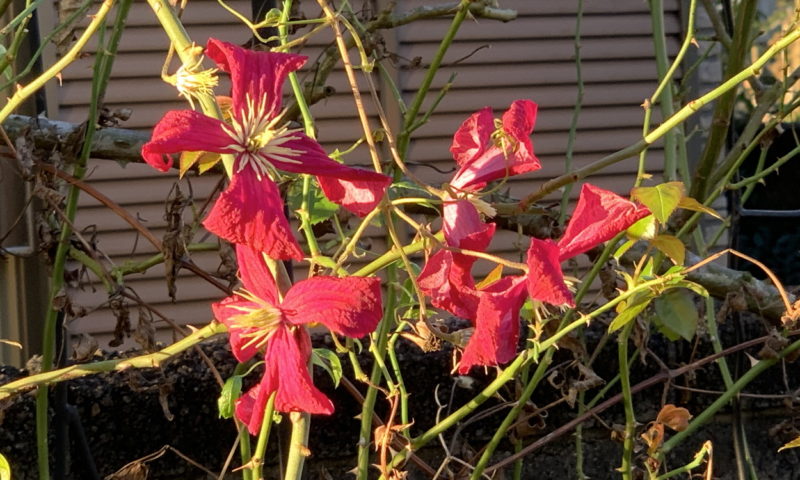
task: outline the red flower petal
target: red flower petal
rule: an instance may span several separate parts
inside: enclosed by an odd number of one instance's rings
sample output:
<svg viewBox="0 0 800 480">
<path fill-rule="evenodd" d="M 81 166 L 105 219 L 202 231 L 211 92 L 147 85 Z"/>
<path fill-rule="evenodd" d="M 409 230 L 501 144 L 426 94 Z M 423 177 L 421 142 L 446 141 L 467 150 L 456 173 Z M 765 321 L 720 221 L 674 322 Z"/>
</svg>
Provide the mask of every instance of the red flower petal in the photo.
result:
<svg viewBox="0 0 800 480">
<path fill-rule="evenodd" d="M 278 168 L 289 172 L 311 174 L 316 175 L 323 191 L 330 200 L 343 206 L 357 215 L 364 216 L 375 208 L 384 196 L 386 189 L 392 182 L 391 177 L 372 171 L 349 167 L 332 160 L 317 142 L 298 132 L 293 134 L 292 139 L 285 142 L 280 146 L 304 153 L 295 157 L 298 163 L 282 161 L 276 158 L 269 158 L 270 162 Z"/>
<path fill-rule="evenodd" d="M 242 281 L 243 287 L 257 297 L 274 306 L 278 305 L 278 291 L 275 281 L 264 260 L 260 251 L 254 250 L 248 246 L 241 244 L 236 244 L 236 255 L 239 268 L 239 275 Z"/>
<path fill-rule="evenodd" d="M 527 255 L 527 264 L 529 268 L 528 277 L 528 292 L 531 298 L 553 305 L 567 305 L 571 307 L 575 307 L 574 298 L 564 282 L 563 275 L 560 265 L 559 252 L 558 246 L 553 241 L 532 238 Z"/>
<path fill-rule="evenodd" d="M 558 243 L 561 261 L 568 259 L 585 252 L 597 245 L 610 239 L 650 213 L 646 207 L 638 205 L 612 192 L 600 188 L 587 183 L 583 185 L 576 208 L 564 234 Z"/>
<path fill-rule="evenodd" d="M 321 323 L 337 334 L 355 338 L 361 337 L 373 331 L 381 319 L 382 313 L 380 280 L 376 277 L 342 277 L 317 276 L 296 283 L 287 293 L 281 305 L 288 321 L 296 324 Z"/>
<path fill-rule="evenodd" d="M 503 114 L 502 121 L 504 131 L 514 139 L 518 144 L 516 155 L 531 162 L 534 161 L 538 162 L 533 152 L 533 148 L 530 137 L 534 127 L 536 119 L 538 107 L 535 102 L 528 100 L 517 100 L 512 103 L 507 111 Z"/>
<path fill-rule="evenodd" d="M 493 113 L 491 107 L 486 107 L 476 112 L 463 122 L 454 135 L 452 144 L 450 150 L 453 156 L 458 165 L 463 165 L 483 153 L 487 147 L 491 139 L 491 135 L 494 130 Z"/>
<path fill-rule="evenodd" d="M 256 435 L 260 429 L 266 404 L 271 394 L 276 391 L 275 410 L 281 412 L 305 412 L 313 414 L 331 414 L 335 410 L 332 402 L 313 385 L 307 366 L 311 350 L 310 340 L 305 329 L 299 328 L 293 333 L 288 326 L 281 326 L 275 332 L 267 345 L 265 353 L 265 370 L 260 384 L 249 391 L 237 401 L 236 416 L 247 425 L 251 434 Z"/>
<path fill-rule="evenodd" d="M 264 252 L 273 259 L 303 259 L 303 254 L 283 213 L 283 204 L 276 186 L 267 176 L 259 180 L 249 167 L 234 175 L 230 185 L 218 198 L 203 224 L 211 232 L 233 243 L 247 245 L 255 250 Z"/>
<path fill-rule="evenodd" d="M 515 357 L 519 334 L 519 312 L 527 297 L 525 290 L 525 277 L 506 277 L 491 285 L 485 290 L 480 292 L 478 308 L 475 314 L 475 330 L 464 351 L 458 369 L 459 373 L 466 374 L 474 365 L 493 366 L 508 362 Z"/>
<path fill-rule="evenodd" d="M 526 100 L 518 100 L 513 103 L 507 112 L 503 116 L 503 130 L 516 145 L 509 145 L 506 151 L 492 143 L 477 156 L 460 166 L 451 183 L 456 188 L 469 191 L 477 191 L 483 188 L 488 182 L 540 169 L 542 165 L 533 153 L 533 148 L 529 137 L 533 129 L 536 116 L 536 104 Z"/>
<path fill-rule="evenodd" d="M 258 330 L 254 328 L 243 329 L 234 327 L 231 322 L 231 317 L 244 313 L 235 307 L 258 308 L 260 306 L 237 295 L 233 295 L 224 299 L 220 302 L 212 303 L 212 310 L 216 319 L 228 327 L 229 339 L 231 350 L 235 357 L 240 362 L 245 362 L 252 358 L 258 350 L 255 345 L 247 346 L 245 345 L 250 338 L 242 335 Z"/>
<path fill-rule="evenodd" d="M 142 146 L 142 156 L 146 162 L 158 170 L 166 172 L 173 166 L 173 160 L 169 154 L 187 151 L 205 151 L 219 153 L 235 153 L 229 146 L 236 142 L 224 131 L 222 122 L 194 111 L 186 110 L 168 111 L 153 129 L 151 140 Z"/>
<path fill-rule="evenodd" d="M 467 319 L 473 318 L 478 305 L 478 296 L 470 270 L 475 257 L 458 256 L 473 260 L 460 264 L 454 261 L 454 254 L 446 250 L 440 250 L 430 257 L 419 275 L 417 282 L 422 292 L 431 299 L 431 303 L 434 307 L 448 311 L 457 316 Z"/>
<path fill-rule="evenodd" d="M 232 88 L 231 94 L 234 114 L 238 113 L 244 107 L 249 96 L 250 100 L 257 103 L 266 98 L 265 110 L 269 119 L 280 114 L 283 84 L 288 74 L 300 68 L 306 61 L 307 57 L 293 54 L 269 52 L 258 52 L 247 50 L 235 45 L 215 39 L 209 39 L 206 50 L 206 54 L 215 61 L 223 71 L 230 73 Z"/>
<path fill-rule="evenodd" d="M 474 205 L 467 200 L 458 200 L 454 201 L 445 201 L 443 208 L 443 230 L 446 242 L 450 246 L 477 251 L 485 251 L 491 241 L 496 227 L 494 223 L 486 223 L 481 220 L 480 215 Z"/>
</svg>

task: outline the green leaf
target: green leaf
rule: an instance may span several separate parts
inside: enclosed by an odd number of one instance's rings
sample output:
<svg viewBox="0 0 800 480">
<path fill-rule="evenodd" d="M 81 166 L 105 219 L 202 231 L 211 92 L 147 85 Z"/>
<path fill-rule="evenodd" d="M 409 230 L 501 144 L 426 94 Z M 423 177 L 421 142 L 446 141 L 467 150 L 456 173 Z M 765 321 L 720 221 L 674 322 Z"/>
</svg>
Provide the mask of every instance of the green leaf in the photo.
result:
<svg viewBox="0 0 800 480">
<path fill-rule="evenodd" d="M 714 217 L 721 220 L 723 219 L 716 211 L 702 204 L 695 199 L 691 197 L 683 197 L 677 206 L 683 209 L 705 213 Z"/>
<path fill-rule="evenodd" d="M 657 325 L 667 337 L 674 340 L 677 335 L 689 341 L 694 337 L 699 320 L 699 316 L 696 305 L 691 294 L 686 289 L 672 289 L 663 294 L 655 299 L 654 304 L 656 313 L 658 320 Z"/>
<path fill-rule="evenodd" d="M 217 401 L 219 413 L 220 417 L 228 419 L 228 418 L 232 418 L 235 410 L 235 403 L 241 394 L 242 384 L 242 376 L 238 375 L 234 375 L 226 380 L 219 397 Z"/>
<path fill-rule="evenodd" d="M 657 227 L 654 215 L 649 215 L 637 221 L 626 230 L 626 234 L 629 238 L 637 240 L 642 239 L 648 240 L 654 237 L 657 232 Z"/>
<path fill-rule="evenodd" d="M 338 211 L 339 206 L 327 199 L 319 187 L 313 181 L 310 186 L 311 190 L 311 205 L 309 205 L 309 221 L 312 226 L 329 219 Z M 289 189 L 287 200 L 291 211 L 297 211 L 302 207 L 303 195 L 302 187 L 304 182 L 299 178 L 293 182 Z"/>
<path fill-rule="evenodd" d="M 656 248 L 665 254 L 677 265 L 683 265 L 685 258 L 685 246 L 681 240 L 674 236 L 662 234 L 664 235 L 659 235 L 650 240 L 650 243 Z"/>
<path fill-rule="evenodd" d="M 609 326 L 609 333 L 613 332 L 621 328 L 631 321 L 645 309 L 649 305 L 652 300 L 652 297 L 646 296 L 632 304 L 626 305 Z"/>
<path fill-rule="evenodd" d="M 337 388 L 342 377 L 343 373 L 341 362 L 336 353 L 328 349 L 318 348 L 314 348 L 312 354 L 312 363 L 321 367 L 327 371 L 333 381 L 335 387 Z"/>
<path fill-rule="evenodd" d="M 631 197 L 646 206 L 660 223 L 666 223 L 669 217 L 678 206 L 681 200 L 684 196 L 684 185 L 680 182 L 671 182 L 649 187 L 640 187 L 634 188 L 631 192 Z"/>
</svg>

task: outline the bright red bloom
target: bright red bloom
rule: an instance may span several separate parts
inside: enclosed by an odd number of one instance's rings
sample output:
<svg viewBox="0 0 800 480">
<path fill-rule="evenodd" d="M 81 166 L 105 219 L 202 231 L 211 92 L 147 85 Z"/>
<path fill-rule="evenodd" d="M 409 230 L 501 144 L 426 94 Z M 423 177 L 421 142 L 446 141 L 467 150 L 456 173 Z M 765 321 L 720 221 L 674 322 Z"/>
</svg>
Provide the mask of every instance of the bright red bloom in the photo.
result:
<svg viewBox="0 0 800 480">
<path fill-rule="evenodd" d="M 625 199 L 614 193 L 589 184 L 583 184 L 577 205 L 563 237 L 556 243 L 551 240 L 532 239 L 528 252 L 527 263 L 529 268 L 528 279 L 528 291 L 531 298 L 554 305 L 562 305 L 575 306 L 574 298 L 565 284 L 560 264 L 564 261 L 585 252 L 598 245 L 609 240 L 642 218 L 650 214 L 647 208 Z"/>
<path fill-rule="evenodd" d="M 465 120 L 455 133 L 450 150 L 459 167 L 450 184 L 451 198 L 445 200 L 443 208 L 443 229 L 447 244 L 456 247 L 464 236 L 488 227 L 481 227 L 475 222 L 480 222 L 479 211 L 493 216 L 492 208 L 474 195 L 492 181 L 540 169 L 541 164 L 534 154 L 530 138 L 536 119 L 537 105 L 529 100 L 516 100 L 497 122 L 494 118 L 492 109 L 488 107 L 480 110 Z"/>
<path fill-rule="evenodd" d="M 236 403 L 236 415 L 254 435 L 261 427 L 266 401 L 276 392 L 275 409 L 282 412 L 299 411 L 318 414 L 329 414 L 333 412 L 332 402 L 314 386 L 307 368 L 311 347 L 309 336 L 302 324 L 321 323 L 335 333 L 355 338 L 360 337 L 374 330 L 382 315 L 380 283 L 378 278 L 347 277 L 341 278 L 321 276 L 309 278 L 293 285 L 281 301 L 273 278 L 268 270 L 260 253 L 246 246 L 237 245 L 237 256 L 243 288 L 230 297 L 212 305 L 215 317 L 229 328 L 232 353 L 241 362 L 249 361 L 259 350 L 264 349 L 265 371 L 260 383 L 242 396 Z"/>
<path fill-rule="evenodd" d="M 287 75 L 304 65 L 306 57 L 293 54 L 249 51 L 222 41 L 210 39 L 205 53 L 223 70 L 230 73 L 232 84 L 232 120 L 230 125 L 193 111 L 169 111 L 154 128 L 151 141 L 142 147 L 142 154 L 147 163 L 164 172 L 171 168 L 173 160 L 170 154 L 187 151 L 203 151 L 235 155 L 234 175 L 230 185 L 220 196 L 203 224 L 208 230 L 236 244 L 246 244 L 277 259 L 302 259 L 303 255 L 283 213 L 283 203 L 277 189 L 270 178 L 276 176 L 276 170 L 316 175 L 322 189 L 329 199 L 362 216 L 369 213 L 380 201 L 392 179 L 379 173 L 347 167 L 329 158 L 319 144 L 297 129 L 290 129 L 287 123 L 281 123 L 281 90 Z"/>
</svg>

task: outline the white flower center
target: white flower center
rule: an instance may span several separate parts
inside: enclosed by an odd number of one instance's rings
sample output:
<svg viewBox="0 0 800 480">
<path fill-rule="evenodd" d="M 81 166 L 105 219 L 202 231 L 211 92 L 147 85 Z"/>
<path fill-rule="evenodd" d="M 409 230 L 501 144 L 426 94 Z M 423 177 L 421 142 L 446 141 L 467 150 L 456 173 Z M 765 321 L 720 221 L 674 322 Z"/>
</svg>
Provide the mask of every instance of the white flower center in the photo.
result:
<svg viewBox="0 0 800 480">
<path fill-rule="evenodd" d="M 270 160 L 275 160 L 289 163 L 300 164 L 301 162 L 294 157 L 298 157 L 303 152 L 284 146 L 287 141 L 298 139 L 295 134 L 302 129 L 290 129 L 288 122 L 278 126 L 282 115 L 270 116 L 266 108 L 266 97 L 262 97 L 257 105 L 248 93 L 246 100 L 246 104 L 238 113 L 233 115 L 230 126 L 226 125 L 225 130 L 236 142 L 228 147 L 240 153 L 237 173 L 249 166 L 254 170 L 259 180 L 264 176 L 270 176 L 277 179 L 277 172 Z"/>
</svg>

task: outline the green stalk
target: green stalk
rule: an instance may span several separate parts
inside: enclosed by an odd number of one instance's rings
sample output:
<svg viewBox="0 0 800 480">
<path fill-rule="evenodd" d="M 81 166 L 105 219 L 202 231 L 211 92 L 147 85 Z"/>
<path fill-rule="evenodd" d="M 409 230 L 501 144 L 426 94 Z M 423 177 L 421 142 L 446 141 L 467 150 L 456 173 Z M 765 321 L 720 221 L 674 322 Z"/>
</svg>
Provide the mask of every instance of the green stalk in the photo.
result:
<svg viewBox="0 0 800 480">
<path fill-rule="evenodd" d="M 374 336 L 377 346 L 372 352 L 376 359 L 372 367 L 369 384 L 361 410 L 361 420 L 358 444 L 357 473 L 357 480 L 364 480 L 368 478 L 370 463 L 370 449 L 372 433 L 372 420 L 374 413 L 374 408 L 377 398 L 378 390 L 376 386 L 381 382 L 383 360 L 382 356 L 387 350 L 390 331 L 394 317 L 397 298 L 397 294 L 392 285 L 397 278 L 396 267 L 390 267 L 387 275 L 390 279 L 388 288 L 383 317 Z"/>
<path fill-rule="evenodd" d="M 408 399 L 409 395 L 405 385 L 400 364 L 396 354 L 395 347 L 396 341 L 400 338 L 400 334 L 406 323 L 407 322 L 401 322 L 389 339 L 387 347 L 387 352 L 396 382 L 396 386 L 399 392 L 400 398 L 400 408 L 401 424 L 406 425 L 410 423 L 408 403 Z M 408 430 L 403 430 L 403 435 L 409 438 Z"/>
<path fill-rule="evenodd" d="M 68 190 L 64 212 L 65 218 L 61 225 L 61 231 L 52 267 L 49 297 L 49 307 L 45 316 L 43 327 L 42 360 L 41 371 L 51 371 L 54 365 L 57 322 L 59 311 L 54 308 L 54 302 L 64 286 L 65 263 L 70 247 L 71 226 L 76 216 L 80 191 L 75 185 L 71 185 Z M 133 0 L 122 0 L 118 9 L 113 32 L 106 47 L 98 52 L 94 67 L 95 73 L 92 84 L 92 99 L 90 105 L 82 148 L 73 170 L 72 176 L 81 180 L 85 174 L 98 119 L 100 102 L 105 93 L 114 59 L 125 24 L 126 18 Z M 36 394 L 36 430 L 39 479 L 49 480 L 48 409 L 48 388 L 40 387 Z M 96 28 L 100 30 L 99 44 L 103 45 L 104 22 L 99 22 Z"/>
<path fill-rule="evenodd" d="M 705 459 L 706 455 L 710 454 L 710 444 L 706 443 L 695 456 L 692 462 L 668 472 L 656 478 L 656 480 L 666 480 L 680 474 L 687 473 L 701 465 Z"/>
<path fill-rule="evenodd" d="M 727 136 L 731 117 L 736 98 L 736 88 L 729 88 L 720 97 L 716 104 L 711 125 L 711 131 L 700 159 L 696 167 L 690 191 L 690 196 L 700 201 L 704 201 L 707 191 L 709 178 L 714 168 Z M 729 79 L 722 85 L 727 85 L 741 70 L 748 52 L 751 39 L 750 31 L 754 27 L 758 0 L 742 0 L 738 8 L 736 16 L 736 23 L 731 48 L 728 52 L 727 64 L 725 70 L 724 78 Z M 794 33 L 799 33 L 795 28 Z"/>
<path fill-rule="evenodd" d="M 632 459 L 635 436 L 635 431 L 636 423 L 633 405 L 630 380 L 630 370 L 628 360 L 628 343 L 630 334 L 636 322 L 632 321 L 626 324 L 619 336 L 618 352 L 621 386 L 623 397 L 623 403 L 626 420 L 624 434 L 622 464 L 620 468 L 623 479 L 628 480 L 632 479 Z"/>
<path fill-rule="evenodd" d="M 130 368 L 156 368 L 171 357 L 192 347 L 197 344 L 218 334 L 226 332 L 227 328 L 222 324 L 214 322 L 198 330 L 160 351 L 131 358 L 123 358 L 84 364 L 78 364 L 29 376 L 0 386 L 0 401 L 35 387 L 42 387 L 50 384 L 100 373 L 116 371 L 123 371 Z"/>
<path fill-rule="evenodd" d="M 569 172 L 572 168 L 574 148 L 577 132 L 577 126 L 582 107 L 584 92 L 584 86 L 582 74 L 581 43 L 581 26 L 584 8 L 584 0 L 578 0 L 574 41 L 574 50 L 576 71 L 577 95 L 569 129 L 565 159 L 565 172 Z M 560 206 L 560 211 L 558 219 L 559 224 L 563 224 L 567 215 L 567 209 L 569 202 L 572 188 L 572 184 L 568 184 L 564 188 Z"/>
<path fill-rule="evenodd" d="M 800 29 L 795 29 L 790 31 L 782 38 L 776 42 L 752 64 L 706 94 L 690 102 L 639 141 L 578 170 L 562 175 L 547 182 L 537 191 L 530 194 L 519 203 L 518 211 L 524 211 L 528 205 L 542 198 L 565 185 L 578 181 L 596 172 L 639 153 L 664 136 L 667 132 L 693 115 L 704 106 L 737 87 L 741 83 L 759 72 L 762 67 L 776 55 L 790 45 L 800 37 Z"/>
<path fill-rule="evenodd" d="M 522 366 L 526 364 L 529 360 L 528 352 L 523 352 L 485 388 L 474 398 L 444 419 L 419 436 L 413 439 L 407 447 L 396 454 L 392 459 L 388 467 L 394 468 L 404 461 L 408 454 L 421 448 L 473 412 L 481 405 L 492 396 L 509 381 L 513 379 Z M 386 480 L 383 476 L 381 479 Z"/>
<path fill-rule="evenodd" d="M 405 160 L 410 140 L 411 128 L 416 122 L 417 117 L 435 76 L 439 69 L 446 53 L 453 41 L 458 30 L 465 19 L 470 7 L 470 0 L 462 0 L 448 30 L 445 35 L 431 63 L 428 67 L 426 74 L 403 120 L 403 129 L 399 134 L 397 140 L 397 148 L 401 159 Z"/>
<path fill-rule="evenodd" d="M 792 353 L 800 349 L 800 340 L 797 340 L 781 351 L 776 357 L 763 359 L 759 361 L 754 365 L 743 375 L 714 402 L 701 413 L 692 420 L 686 430 L 678 432 L 663 444 L 658 454 L 658 459 L 663 461 L 666 454 L 682 442 L 690 435 L 694 433 L 698 428 L 710 421 L 717 412 L 724 407 L 746 386 L 750 383 L 762 373 Z"/>
<path fill-rule="evenodd" d="M 513 407 L 506 416 L 501 424 L 484 450 L 470 477 L 470 480 L 478 480 L 482 478 L 483 472 L 500 442 L 505 436 L 509 428 L 525 407 L 529 399 L 546 373 L 555 352 L 555 348 L 550 348 L 546 353 L 544 357 L 538 364 L 533 376 L 528 383 Z"/>
<path fill-rule="evenodd" d="M 276 393 L 275 391 L 270 396 L 266 405 L 265 411 L 254 454 L 249 461 L 252 463 L 252 479 L 261 479 L 265 454 L 273 421 L 274 408 Z"/>
<path fill-rule="evenodd" d="M 95 15 L 91 16 L 91 20 L 81 35 L 68 52 L 36 78 L 23 87 L 17 89 L 0 111 L 0 124 L 28 98 L 45 85 L 46 82 L 57 76 L 62 70 L 77 59 L 85 45 L 91 37 L 104 22 L 105 18 L 114 4 L 114 0 L 104 0 Z"/>
<path fill-rule="evenodd" d="M 289 452 L 284 476 L 284 480 L 300 480 L 302 477 L 305 460 L 308 450 L 308 438 L 310 427 L 310 414 L 302 412 L 293 412 L 289 415 L 292 417 L 292 431 L 290 441 Z"/>
</svg>

